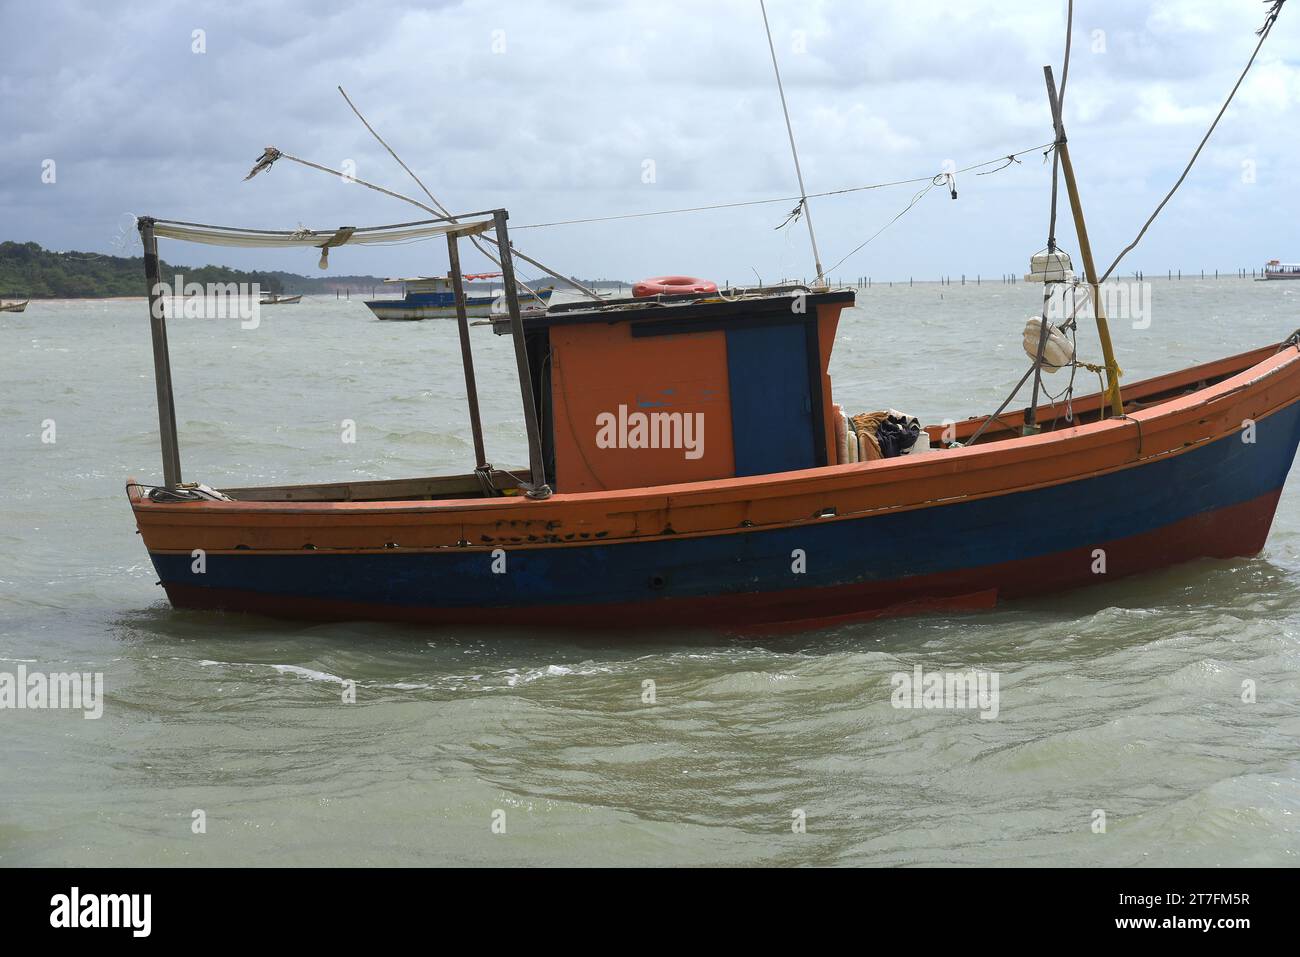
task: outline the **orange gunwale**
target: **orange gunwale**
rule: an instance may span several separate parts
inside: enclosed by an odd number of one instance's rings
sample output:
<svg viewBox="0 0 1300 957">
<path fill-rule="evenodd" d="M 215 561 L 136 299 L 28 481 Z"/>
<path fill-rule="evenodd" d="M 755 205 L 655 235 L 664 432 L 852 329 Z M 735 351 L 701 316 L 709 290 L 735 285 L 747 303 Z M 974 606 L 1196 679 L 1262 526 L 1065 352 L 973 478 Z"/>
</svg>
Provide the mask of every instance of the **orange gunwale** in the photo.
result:
<svg viewBox="0 0 1300 957">
<path fill-rule="evenodd" d="M 1241 429 L 1244 419 L 1261 420 L 1300 399 L 1300 348 L 1275 345 L 1131 384 L 1124 395 L 1138 400 L 1240 370 L 1214 383 L 1123 416 L 1021 438 L 1001 429 L 1002 440 L 921 455 L 763 475 L 613 491 L 558 493 L 540 502 L 518 497 L 388 502 L 226 502 L 154 503 L 128 488 L 140 532 L 150 552 L 188 552 L 197 546 L 216 553 L 253 551 L 271 553 L 405 552 L 453 547 L 484 550 L 503 547 L 581 547 L 588 544 L 732 534 L 825 521 L 844 521 L 875 513 L 911 510 L 1029 490 L 1136 467 L 1152 460 L 1177 455 Z M 958 438 L 972 434 L 980 419 L 958 424 Z M 1074 401 L 1076 412 L 1100 399 L 1091 395 Z M 1010 413 L 1003 420 L 1012 421 L 1024 413 Z"/>
</svg>

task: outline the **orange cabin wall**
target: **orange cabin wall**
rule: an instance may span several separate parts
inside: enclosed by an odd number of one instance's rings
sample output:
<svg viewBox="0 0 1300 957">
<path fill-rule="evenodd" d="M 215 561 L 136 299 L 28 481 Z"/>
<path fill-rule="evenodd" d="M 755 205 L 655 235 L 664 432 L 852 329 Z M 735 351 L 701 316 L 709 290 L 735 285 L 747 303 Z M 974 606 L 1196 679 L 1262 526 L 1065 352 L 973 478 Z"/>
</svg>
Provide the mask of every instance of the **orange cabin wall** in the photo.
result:
<svg viewBox="0 0 1300 957">
<path fill-rule="evenodd" d="M 725 334 L 720 331 L 632 339 L 629 322 L 556 326 L 550 331 L 553 426 L 557 489 L 566 493 L 640 487 L 732 477 L 734 473 L 730 396 Z M 703 413 L 703 455 L 688 460 L 682 448 L 599 448 L 597 417 L 603 413 L 618 414 L 620 404 L 631 412 Z"/>
</svg>

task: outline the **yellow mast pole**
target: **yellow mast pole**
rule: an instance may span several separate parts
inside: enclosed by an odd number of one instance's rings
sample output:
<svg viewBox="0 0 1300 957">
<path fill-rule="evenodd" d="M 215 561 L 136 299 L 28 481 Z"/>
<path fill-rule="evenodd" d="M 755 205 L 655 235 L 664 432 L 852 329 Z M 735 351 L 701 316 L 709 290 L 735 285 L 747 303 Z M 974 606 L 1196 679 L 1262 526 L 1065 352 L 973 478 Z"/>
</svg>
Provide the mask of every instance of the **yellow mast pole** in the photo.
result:
<svg viewBox="0 0 1300 957">
<path fill-rule="evenodd" d="M 1053 119 L 1056 138 L 1055 146 L 1060 162 L 1068 193 L 1086 279 L 1092 288 L 1094 312 L 1108 380 L 1106 392 L 1113 416 L 1124 415 L 1120 383 L 1121 371 L 1116 361 L 1090 244 L 1061 115 L 1051 65 L 1043 67 Z"/>
</svg>

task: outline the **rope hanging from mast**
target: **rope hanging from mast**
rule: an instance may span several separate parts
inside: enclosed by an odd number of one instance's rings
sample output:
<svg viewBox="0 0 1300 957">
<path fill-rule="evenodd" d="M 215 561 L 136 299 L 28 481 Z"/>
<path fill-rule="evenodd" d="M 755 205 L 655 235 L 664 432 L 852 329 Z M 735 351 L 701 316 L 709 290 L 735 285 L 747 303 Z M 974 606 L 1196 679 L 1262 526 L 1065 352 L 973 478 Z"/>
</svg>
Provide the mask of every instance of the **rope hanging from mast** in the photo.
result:
<svg viewBox="0 0 1300 957">
<path fill-rule="evenodd" d="M 1036 434 L 1039 430 L 1037 419 L 1038 396 L 1043 387 L 1042 381 L 1044 356 L 1050 333 L 1048 317 L 1049 307 L 1053 294 L 1053 276 L 1049 274 L 1045 278 L 1041 313 L 1039 319 L 1039 335 L 1033 369 L 1034 377 L 1030 405 L 1023 430 L 1024 434 Z M 1056 231 L 1060 148 L 1064 140 L 1064 129 L 1058 124 L 1054 131 L 1057 138 L 1052 150 L 1053 162 L 1050 212 L 1046 251 L 1049 258 L 1057 254 Z M 1072 44 L 1073 0 L 1069 0 L 1067 12 L 1067 25 L 1061 84 L 1056 92 L 1056 117 L 1063 115 L 1065 86 L 1067 81 Z M 1073 393 L 1073 372 L 1072 368 L 1071 382 L 1067 389 L 1067 396 Z M 1072 353 L 1071 358 L 1073 364 L 1077 365 L 1077 353 Z"/>
<path fill-rule="evenodd" d="M 1059 164 L 1060 159 L 1055 141 L 1052 146 L 1052 169 L 1050 215 L 1048 234 L 1048 252 L 1056 252 L 1056 230 L 1058 199 Z M 1062 76 L 1057 96 L 1060 107 L 1063 112 L 1065 92 L 1068 75 L 1072 42 L 1073 0 L 1069 0 L 1067 15 L 1067 26 Z M 1056 131 L 1059 140 L 1060 131 Z"/>
<path fill-rule="evenodd" d="M 1122 250 L 1102 276 L 1098 282 L 1105 282 L 1131 250 L 1138 245 L 1149 228 L 1186 178 L 1253 65 L 1276 20 L 1286 0 L 1263 0 L 1270 7 L 1264 23 L 1256 33 L 1260 38 L 1246 64 L 1219 111 L 1177 180 L 1141 228 L 1135 238 Z"/>
<path fill-rule="evenodd" d="M 434 205 L 445 217 L 452 214 L 437 200 L 421 180 L 376 131 L 361 113 L 340 84 L 338 90 L 354 113 L 372 135 L 415 182 Z M 549 275 L 566 282 L 590 298 L 599 301 L 599 296 L 584 286 L 550 269 L 512 248 L 511 253 L 540 268 Z M 483 242 L 477 237 L 471 237 L 471 242 L 479 252 L 498 266 L 502 265 L 499 259 L 485 248 Z M 517 282 L 517 288 L 544 304 L 538 293 L 525 283 Z M 495 237 L 482 237 L 488 242 L 500 248 Z"/>
<path fill-rule="evenodd" d="M 1286 0 L 1263 0 L 1268 9 L 1264 23 L 1255 33 L 1260 38 L 1246 64 L 1219 111 L 1177 180 L 1141 228 L 1132 242 L 1122 250 L 1105 272 L 1091 286 L 1094 301 L 1101 286 L 1111 275 L 1128 253 L 1137 246 L 1151 225 L 1184 181 L 1252 67 Z M 1064 129 L 1059 124 L 1056 129 L 1056 141 L 1050 147 L 1053 157 L 1052 195 L 1049 226 L 1049 251 L 1054 251 L 1057 204 L 1057 179 L 1060 148 L 1064 142 Z M 1073 0 L 1068 3 L 1066 47 L 1060 89 L 1053 88 L 1050 82 L 1050 68 L 1044 68 L 1049 80 L 1049 91 L 1055 99 L 1054 114 L 1059 117 L 1064 96 L 1069 64 L 1072 30 Z M 1036 361 L 1025 373 L 999 408 L 985 420 L 965 445 L 973 444 L 1010 403 L 1032 374 L 1041 367 Z M 1072 365 L 1071 381 L 1064 393 L 1068 411 L 1073 390 L 1074 369 L 1082 367 L 1100 373 L 1103 367 L 1079 361 L 1076 357 Z M 1068 320 L 1062 327 L 1075 332 L 1075 318 L 1079 305 L 1076 301 Z M 1113 370 L 1117 380 L 1119 371 L 1117 364 Z M 1108 363 L 1105 371 L 1112 371 Z"/>
<path fill-rule="evenodd" d="M 799 161 L 773 41 L 767 17 L 764 0 L 760 0 L 760 7 L 767 37 L 795 168 L 800 191 L 799 204 L 786 221 L 796 219 L 801 210 L 807 225 L 816 269 L 816 284 L 820 285 L 824 284 L 824 273 L 821 262 L 806 191 Z"/>
</svg>

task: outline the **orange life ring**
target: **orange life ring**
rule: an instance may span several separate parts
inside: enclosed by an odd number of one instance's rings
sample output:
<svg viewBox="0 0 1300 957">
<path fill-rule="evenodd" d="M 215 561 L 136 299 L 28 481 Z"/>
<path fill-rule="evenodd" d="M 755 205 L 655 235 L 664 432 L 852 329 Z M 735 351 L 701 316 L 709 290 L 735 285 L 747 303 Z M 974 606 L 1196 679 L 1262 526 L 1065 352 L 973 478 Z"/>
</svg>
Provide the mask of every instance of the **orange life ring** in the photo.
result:
<svg viewBox="0 0 1300 957">
<path fill-rule="evenodd" d="M 640 280 L 632 286 L 632 293 L 635 298 L 641 298 L 659 295 L 675 295 L 697 293 L 704 294 L 715 293 L 719 290 L 715 282 L 687 276 L 662 276 Z"/>
</svg>

